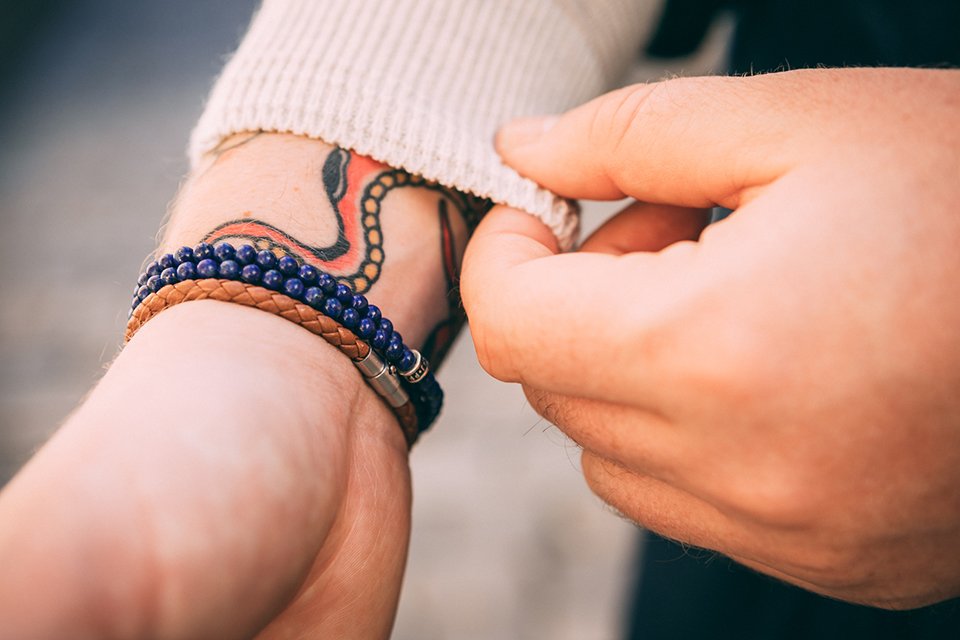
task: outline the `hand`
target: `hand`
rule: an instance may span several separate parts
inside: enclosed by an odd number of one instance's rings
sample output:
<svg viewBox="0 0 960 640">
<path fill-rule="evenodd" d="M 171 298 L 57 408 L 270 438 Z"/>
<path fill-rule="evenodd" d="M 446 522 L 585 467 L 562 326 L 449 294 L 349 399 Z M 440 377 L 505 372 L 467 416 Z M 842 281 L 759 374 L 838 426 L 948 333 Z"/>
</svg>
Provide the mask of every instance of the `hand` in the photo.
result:
<svg viewBox="0 0 960 640">
<path fill-rule="evenodd" d="M 522 383 L 533 406 L 583 447 L 583 471 L 594 492 L 640 525 L 684 542 L 719 551 L 762 572 L 836 598 L 892 608 L 914 607 L 960 594 L 960 265 L 960 71 L 875 70 L 802 71 L 747 78 L 682 79 L 621 89 L 556 118 L 522 121 L 502 131 L 497 143 L 506 162 L 549 189 L 571 198 L 638 199 L 589 238 L 577 254 L 557 255 L 552 236 L 531 217 L 499 207 L 484 221 L 466 252 L 463 285 L 464 301 L 482 366 L 501 380 Z M 703 231 L 704 209 L 716 204 L 736 210 L 730 218 Z"/>
<path fill-rule="evenodd" d="M 393 415 L 362 380 L 349 360 L 321 339 L 281 318 L 238 305 L 202 300 L 165 309 L 137 333 L 81 407 L 0 495 L 0 638 L 206 638 L 293 637 L 376 638 L 389 636 L 399 594 L 409 532 L 410 487 L 406 443 Z M 312 140 L 281 135 L 247 135 L 227 142 L 180 194 L 161 252 L 204 239 L 246 241 L 292 253 L 354 283 L 402 329 L 406 342 L 442 351 L 441 329 L 451 334 L 447 276 L 439 248 L 461 256 L 466 224 L 457 214 L 464 198 L 436 187 L 421 188 L 387 167 Z M 358 200 L 372 181 L 393 178 L 373 214 Z M 365 211 L 367 234 L 359 233 L 360 211 Z M 442 234 L 437 214 L 449 228 Z"/>
</svg>

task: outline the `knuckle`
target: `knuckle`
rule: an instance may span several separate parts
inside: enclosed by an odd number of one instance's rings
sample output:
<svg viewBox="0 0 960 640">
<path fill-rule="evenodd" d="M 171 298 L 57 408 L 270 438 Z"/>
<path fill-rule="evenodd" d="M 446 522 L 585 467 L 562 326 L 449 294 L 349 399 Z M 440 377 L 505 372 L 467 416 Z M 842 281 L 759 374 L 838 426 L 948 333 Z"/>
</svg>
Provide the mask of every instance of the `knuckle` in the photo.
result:
<svg viewBox="0 0 960 640">
<path fill-rule="evenodd" d="M 554 425 L 558 425 L 562 422 L 561 409 L 560 405 L 555 394 L 539 389 L 527 385 L 523 385 L 523 391 L 529 403 L 536 413 Z"/>
<path fill-rule="evenodd" d="M 482 369 L 491 376 L 499 380 L 507 382 L 513 382 L 515 377 L 509 365 L 509 361 L 504 350 L 500 347 L 501 341 L 494 331 L 482 328 L 479 324 L 475 326 L 471 322 L 471 332 L 478 361 Z"/>
<path fill-rule="evenodd" d="M 696 97 L 707 80 L 702 78 L 676 78 L 658 82 L 637 84 L 612 92 L 595 113 L 591 129 L 591 142 L 613 144 L 615 149 L 625 141 L 656 131 L 652 124 L 666 113 L 674 112 Z"/>
</svg>

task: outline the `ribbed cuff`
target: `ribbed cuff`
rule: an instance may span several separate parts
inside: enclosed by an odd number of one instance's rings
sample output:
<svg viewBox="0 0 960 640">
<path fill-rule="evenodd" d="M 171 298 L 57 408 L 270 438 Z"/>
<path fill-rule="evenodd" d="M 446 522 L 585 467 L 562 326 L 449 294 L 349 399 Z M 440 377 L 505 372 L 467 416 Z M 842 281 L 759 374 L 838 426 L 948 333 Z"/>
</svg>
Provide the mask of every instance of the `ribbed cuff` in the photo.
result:
<svg viewBox="0 0 960 640">
<path fill-rule="evenodd" d="M 445 185 L 524 210 L 546 222 L 566 249 L 573 243 L 578 221 L 570 204 L 503 165 L 492 146 L 497 127 L 515 117 L 563 111 L 603 91 L 616 77 L 635 44 L 641 25 L 629 29 L 630 1 L 597 2 L 604 10 L 591 13 L 579 2 L 488 0 L 267 0 L 253 21 L 249 33 L 219 79 L 191 139 L 190 156 L 194 164 L 225 137 L 241 131 L 261 130 L 292 133 L 324 140 Z"/>
</svg>

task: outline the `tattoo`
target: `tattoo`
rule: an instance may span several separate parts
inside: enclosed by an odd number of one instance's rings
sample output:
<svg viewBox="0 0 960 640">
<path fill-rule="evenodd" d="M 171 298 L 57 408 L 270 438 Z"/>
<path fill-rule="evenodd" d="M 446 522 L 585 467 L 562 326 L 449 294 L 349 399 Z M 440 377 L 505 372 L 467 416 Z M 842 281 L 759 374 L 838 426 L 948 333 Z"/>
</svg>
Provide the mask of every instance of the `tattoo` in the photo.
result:
<svg viewBox="0 0 960 640">
<path fill-rule="evenodd" d="M 302 241 L 270 223 L 252 216 L 228 221 L 216 227 L 202 239 L 206 242 L 230 241 L 235 244 L 249 243 L 260 250 L 270 250 L 279 256 L 289 255 L 329 273 L 359 293 L 366 293 L 379 279 L 386 256 L 381 218 L 384 200 L 395 190 L 406 187 L 425 189 L 438 193 L 437 217 L 440 233 L 440 254 L 448 305 L 448 316 L 431 331 L 421 351 L 431 362 L 438 364 L 447 352 L 465 319 L 459 295 L 460 260 L 451 209 L 460 217 L 470 233 L 493 205 L 489 200 L 447 188 L 402 170 L 391 169 L 369 158 L 335 147 L 325 159 L 320 174 L 324 191 L 335 217 L 336 237 L 330 244 L 323 246 Z M 212 151 L 215 158 L 252 140 L 261 134 L 255 133 Z"/>
<path fill-rule="evenodd" d="M 229 137 L 223 140 L 207 154 L 214 162 L 227 152 L 242 146 L 261 136 L 265 132 L 261 131 L 256 131 Z"/>
<path fill-rule="evenodd" d="M 380 221 L 383 201 L 393 190 L 404 187 L 419 187 L 439 193 L 444 244 L 444 268 L 451 288 L 459 275 L 456 270 L 455 245 L 447 211 L 450 203 L 456 208 L 471 231 L 490 207 L 489 201 L 460 193 L 401 170 L 385 169 L 383 165 L 369 158 L 337 148 L 330 152 L 321 171 L 323 185 L 335 216 L 338 234 L 332 244 L 325 246 L 310 245 L 295 238 L 271 224 L 256 218 L 235 219 L 221 224 L 204 237 L 204 241 L 212 243 L 219 241 L 246 242 L 258 248 L 271 250 L 280 255 L 288 254 L 330 273 L 359 293 L 367 292 L 379 278 L 385 258 L 383 233 Z"/>
</svg>

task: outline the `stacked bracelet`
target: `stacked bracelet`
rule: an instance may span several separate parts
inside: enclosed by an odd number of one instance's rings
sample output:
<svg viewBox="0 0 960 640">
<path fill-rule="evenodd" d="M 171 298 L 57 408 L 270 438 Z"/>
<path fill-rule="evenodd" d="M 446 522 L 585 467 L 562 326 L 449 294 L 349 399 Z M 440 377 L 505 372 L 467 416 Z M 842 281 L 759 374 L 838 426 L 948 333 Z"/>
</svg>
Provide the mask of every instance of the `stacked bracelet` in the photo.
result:
<svg viewBox="0 0 960 640">
<path fill-rule="evenodd" d="M 350 357 L 365 379 L 397 415 L 409 445 L 434 421 L 442 405 L 443 393 L 423 355 L 403 343 L 402 337 L 376 306 L 332 276 L 289 256 L 278 257 L 269 250 L 258 251 L 249 244 L 234 248 L 230 243 L 200 244 L 196 248 L 184 247 L 149 264 L 138 279 L 126 334 L 126 341 L 149 319 L 165 308 L 189 300 L 212 299 L 239 303 L 272 312 L 300 325 L 325 339 Z"/>
</svg>

